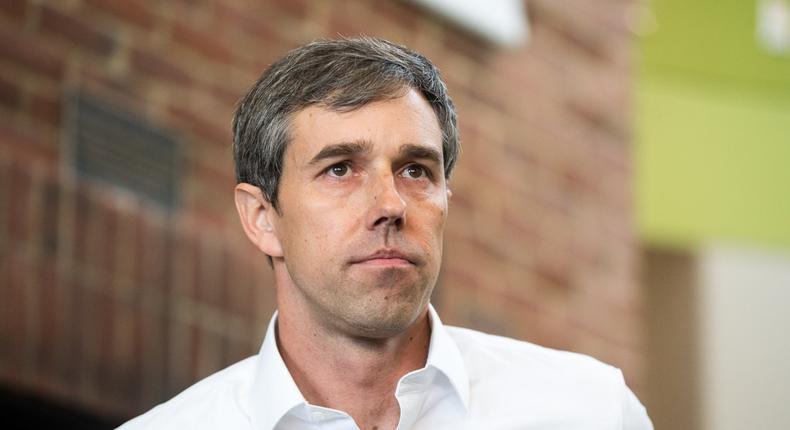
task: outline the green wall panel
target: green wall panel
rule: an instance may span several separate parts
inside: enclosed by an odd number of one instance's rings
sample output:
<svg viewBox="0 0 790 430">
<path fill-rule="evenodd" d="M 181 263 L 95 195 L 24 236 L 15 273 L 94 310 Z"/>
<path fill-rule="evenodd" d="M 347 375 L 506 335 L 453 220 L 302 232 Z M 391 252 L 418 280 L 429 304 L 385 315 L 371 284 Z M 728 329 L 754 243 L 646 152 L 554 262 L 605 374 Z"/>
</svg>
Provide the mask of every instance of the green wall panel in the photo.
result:
<svg viewBox="0 0 790 430">
<path fill-rule="evenodd" d="M 644 79 L 638 87 L 637 144 L 637 197 L 638 223 L 644 238 L 652 242 L 665 242 L 688 245 L 704 241 L 740 241 L 790 246 L 790 105 L 763 101 L 756 98 L 744 98 L 661 81 L 657 79 Z"/>
<path fill-rule="evenodd" d="M 636 144 L 636 202 L 640 234 L 647 242 L 691 246 L 704 242 L 740 242 L 790 247 L 790 58 L 773 56 L 761 51 L 755 39 L 755 18 L 756 2 L 736 0 L 687 2 L 675 0 L 657 0 L 652 2 L 658 26 L 656 32 L 643 38 L 638 45 L 635 140 Z"/>
</svg>

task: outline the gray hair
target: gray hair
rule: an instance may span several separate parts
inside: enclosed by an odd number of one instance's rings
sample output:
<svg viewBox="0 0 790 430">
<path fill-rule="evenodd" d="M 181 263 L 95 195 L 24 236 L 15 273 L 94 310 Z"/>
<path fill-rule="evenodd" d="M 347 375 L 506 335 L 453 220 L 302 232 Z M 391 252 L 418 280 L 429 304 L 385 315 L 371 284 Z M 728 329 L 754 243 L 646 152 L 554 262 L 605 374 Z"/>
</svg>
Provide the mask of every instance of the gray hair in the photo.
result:
<svg viewBox="0 0 790 430">
<path fill-rule="evenodd" d="M 279 183 L 283 169 L 283 157 L 289 141 L 289 119 L 291 115 L 311 105 L 321 105 L 337 111 L 351 111 L 372 102 L 401 96 L 409 87 L 419 91 L 428 101 L 436 115 L 443 135 L 444 177 L 449 178 L 460 149 L 455 109 L 437 69 L 427 58 L 407 48 L 381 39 L 363 37 L 314 41 L 291 51 L 267 69 L 239 103 L 233 121 L 233 149 L 237 182 L 249 183 L 260 188 L 264 196 L 278 212 L 277 197 Z"/>
</svg>

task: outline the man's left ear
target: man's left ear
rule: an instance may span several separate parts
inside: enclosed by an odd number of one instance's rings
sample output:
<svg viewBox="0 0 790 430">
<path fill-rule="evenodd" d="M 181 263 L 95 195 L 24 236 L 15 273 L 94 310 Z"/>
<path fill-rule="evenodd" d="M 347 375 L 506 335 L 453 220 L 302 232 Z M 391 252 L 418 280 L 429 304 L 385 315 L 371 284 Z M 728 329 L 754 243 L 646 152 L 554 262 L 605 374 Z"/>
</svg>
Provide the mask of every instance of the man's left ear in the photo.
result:
<svg viewBox="0 0 790 430">
<path fill-rule="evenodd" d="M 271 257 L 283 257 L 282 247 L 275 226 L 274 221 L 277 216 L 276 212 L 272 205 L 263 195 L 262 191 L 256 186 L 245 183 L 238 183 L 235 188 L 234 198 L 238 214 L 244 230 L 248 238 L 263 252 Z"/>
<path fill-rule="evenodd" d="M 448 187 L 446 187 L 447 198 L 449 202 L 450 198 L 451 200 L 452 194 L 453 194 L 451 189 Z"/>
</svg>

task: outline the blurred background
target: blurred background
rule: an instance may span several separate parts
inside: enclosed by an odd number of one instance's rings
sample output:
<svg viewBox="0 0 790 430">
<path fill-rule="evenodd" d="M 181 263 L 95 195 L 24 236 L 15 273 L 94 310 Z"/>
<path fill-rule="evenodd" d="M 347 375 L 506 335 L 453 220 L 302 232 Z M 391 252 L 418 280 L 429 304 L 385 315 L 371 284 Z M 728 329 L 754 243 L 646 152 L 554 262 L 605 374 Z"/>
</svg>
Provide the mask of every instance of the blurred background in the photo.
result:
<svg viewBox="0 0 790 430">
<path fill-rule="evenodd" d="M 441 70 L 457 107 L 464 151 L 450 183 L 454 193 L 445 238 L 444 266 L 433 301 L 446 322 L 589 354 L 622 369 L 659 429 L 790 428 L 790 311 L 790 33 L 790 0 L 501 0 L 497 2 L 424 0 L 238 0 L 1 0 L 0 5 L 0 406 L 5 427 L 21 419 L 28 427 L 111 428 L 165 400 L 202 377 L 256 352 L 275 304 L 267 260 L 244 237 L 234 212 L 230 124 L 235 103 L 268 65 L 294 47 L 319 37 L 374 35 L 404 44 L 431 58 Z"/>
</svg>

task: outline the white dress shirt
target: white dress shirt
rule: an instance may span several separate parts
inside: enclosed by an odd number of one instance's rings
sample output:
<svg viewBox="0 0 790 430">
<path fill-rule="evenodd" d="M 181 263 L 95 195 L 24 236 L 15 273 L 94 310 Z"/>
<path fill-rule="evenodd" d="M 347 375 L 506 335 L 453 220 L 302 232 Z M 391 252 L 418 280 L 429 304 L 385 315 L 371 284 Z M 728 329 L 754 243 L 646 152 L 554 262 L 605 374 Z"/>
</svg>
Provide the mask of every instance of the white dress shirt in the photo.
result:
<svg viewBox="0 0 790 430">
<path fill-rule="evenodd" d="M 529 343 L 455 327 L 444 326 L 430 305 L 431 338 L 426 366 L 403 376 L 398 383 L 395 394 L 400 406 L 398 430 L 455 429 L 533 429 L 537 430 L 582 429 L 653 429 L 644 408 L 625 384 L 620 370 L 584 355 L 545 348 Z M 121 430 L 144 429 L 253 429 L 257 430 L 284 429 L 359 429 L 346 412 L 309 404 L 296 386 L 279 353 L 275 338 L 276 312 L 270 323 L 259 354 L 232 365 L 200 381 L 170 400 L 121 426 Z"/>
</svg>

